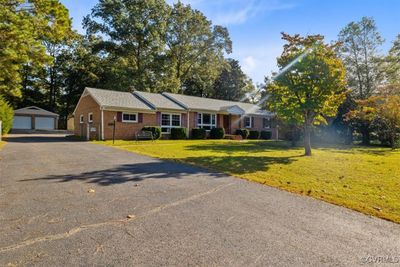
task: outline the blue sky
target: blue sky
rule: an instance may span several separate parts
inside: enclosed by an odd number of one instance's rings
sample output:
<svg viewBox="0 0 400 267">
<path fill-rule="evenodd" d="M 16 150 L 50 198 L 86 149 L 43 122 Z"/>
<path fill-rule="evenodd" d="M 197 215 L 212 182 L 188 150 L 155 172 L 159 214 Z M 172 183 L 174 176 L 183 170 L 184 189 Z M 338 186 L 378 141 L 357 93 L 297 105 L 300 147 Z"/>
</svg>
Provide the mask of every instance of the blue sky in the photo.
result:
<svg viewBox="0 0 400 267">
<path fill-rule="evenodd" d="M 243 69 L 256 83 L 263 82 L 264 76 L 277 69 L 276 64 L 276 57 L 280 55 L 283 43 L 280 38 L 280 32 L 284 31 L 291 34 L 298 33 L 303 35 L 320 33 L 325 36 L 327 41 L 335 40 L 340 30 L 349 22 L 359 20 L 364 16 L 370 16 L 375 18 L 379 31 L 386 41 L 382 48 L 382 52 L 387 51 L 395 37 L 400 33 L 400 0 L 395 0 L 181 0 L 202 12 L 215 24 L 219 24 L 227 27 L 233 42 L 233 53 L 229 56 L 240 61 Z M 83 16 L 89 14 L 92 7 L 96 4 L 97 0 L 60 0 L 70 11 L 70 15 L 73 19 L 73 27 L 83 34 L 81 23 Z M 169 4 L 175 0 L 167 0 Z"/>
</svg>

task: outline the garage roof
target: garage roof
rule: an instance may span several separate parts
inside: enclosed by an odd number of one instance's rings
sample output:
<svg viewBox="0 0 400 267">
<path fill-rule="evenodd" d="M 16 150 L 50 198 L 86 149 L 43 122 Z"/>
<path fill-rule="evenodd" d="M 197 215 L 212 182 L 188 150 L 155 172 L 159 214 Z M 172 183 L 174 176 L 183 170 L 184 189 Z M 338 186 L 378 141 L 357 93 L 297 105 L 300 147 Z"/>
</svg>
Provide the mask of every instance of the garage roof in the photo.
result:
<svg viewBox="0 0 400 267">
<path fill-rule="evenodd" d="M 27 107 L 15 110 L 14 113 L 16 115 L 37 115 L 54 117 L 58 117 L 59 115 L 55 113 L 51 112 L 35 106 L 31 106 Z"/>
</svg>

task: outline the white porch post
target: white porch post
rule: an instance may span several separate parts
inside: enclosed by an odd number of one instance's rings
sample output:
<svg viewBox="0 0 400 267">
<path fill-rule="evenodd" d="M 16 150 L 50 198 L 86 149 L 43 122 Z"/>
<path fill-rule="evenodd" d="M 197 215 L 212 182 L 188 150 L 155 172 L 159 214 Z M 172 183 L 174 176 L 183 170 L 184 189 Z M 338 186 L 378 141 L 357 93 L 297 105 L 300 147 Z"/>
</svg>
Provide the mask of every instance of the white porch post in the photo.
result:
<svg viewBox="0 0 400 267">
<path fill-rule="evenodd" d="M 104 111 L 102 107 L 101 108 L 101 140 L 105 141 L 103 140 L 105 140 L 104 135 Z"/>
</svg>

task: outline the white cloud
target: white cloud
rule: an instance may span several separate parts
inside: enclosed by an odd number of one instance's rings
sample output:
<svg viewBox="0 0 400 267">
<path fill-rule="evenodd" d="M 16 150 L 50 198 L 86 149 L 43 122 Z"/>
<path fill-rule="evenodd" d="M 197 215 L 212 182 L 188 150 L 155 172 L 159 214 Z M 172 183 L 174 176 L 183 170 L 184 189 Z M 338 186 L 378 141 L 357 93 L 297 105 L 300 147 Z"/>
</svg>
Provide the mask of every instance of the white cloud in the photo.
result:
<svg viewBox="0 0 400 267">
<path fill-rule="evenodd" d="M 243 60 L 243 64 L 242 68 L 244 72 L 251 72 L 255 69 L 256 65 L 257 65 L 255 60 L 253 56 L 246 56 Z"/>
</svg>

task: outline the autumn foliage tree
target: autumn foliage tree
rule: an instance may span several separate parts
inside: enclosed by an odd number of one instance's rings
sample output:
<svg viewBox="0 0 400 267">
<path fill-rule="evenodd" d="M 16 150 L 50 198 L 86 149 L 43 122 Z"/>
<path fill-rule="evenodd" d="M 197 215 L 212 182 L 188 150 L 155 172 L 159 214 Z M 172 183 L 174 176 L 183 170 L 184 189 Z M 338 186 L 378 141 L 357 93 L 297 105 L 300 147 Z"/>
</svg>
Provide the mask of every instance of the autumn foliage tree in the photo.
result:
<svg viewBox="0 0 400 267">
<path fill-rule="evenodd" d="M 311 35 L 303 37 L 297 34 L 292 36 L 288 34 L 282 33 L 282 39 L 288 43 L 284 45 L 284 51 L 277 60 L 278 65 L 281 71 L 284 70 L 281 75 L 276 76 L 267 89 L 270 95 L 268 103 L 268 106 L 277 112 L 279 117 L 287 121 L 295 121 L 303 126 L 305 155 L 311 157 L 311 132 L 314 124 L 326 123 L 326 117 L 334 117 L 339 106 L 344 100 L 347 93 L 346 89 L 345 72 L 342 62 L 335 53 L 336 44 L 330 45 L 324 43 L 324 37 L 320 35 Z"/>
</svg>

